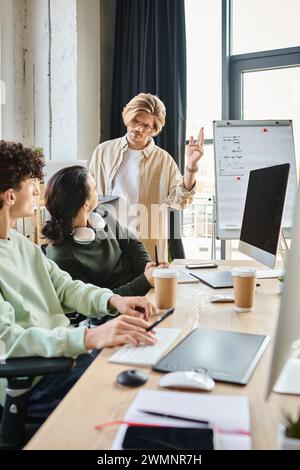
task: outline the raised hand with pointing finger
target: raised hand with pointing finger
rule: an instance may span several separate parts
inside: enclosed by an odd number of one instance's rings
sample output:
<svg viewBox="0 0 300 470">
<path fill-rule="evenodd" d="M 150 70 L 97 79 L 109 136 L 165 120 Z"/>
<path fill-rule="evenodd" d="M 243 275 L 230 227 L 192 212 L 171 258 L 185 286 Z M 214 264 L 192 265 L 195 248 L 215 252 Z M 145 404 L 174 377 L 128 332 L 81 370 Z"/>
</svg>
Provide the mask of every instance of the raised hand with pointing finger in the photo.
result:
<svg viewBox="0 0 300 470">
<path fill-rule="evenodd" d="M 205 128 L 201 127 L 197 139 L 194 139 L 193 136 L 190 137 L 188 146 L 187 150 L 188 162 L 188 167 L 193 169 L 197 169 L 197 165 L 204 153 L 204 129 Z"/>
<path fill-rule="evenodd" d="M 191 190 L 195 184 L 196 179 L 195 175 L 198 170 L 198 163 L 204 153 L 204 129 L 202 126 L 199 132 L 198 137 L 195 141 L 193 136 L 190 137 L 189 142 L 187 149 L 187 160 L 186 171 L 184 177 L 184 185 L 187 190 Z"/>
</svg>

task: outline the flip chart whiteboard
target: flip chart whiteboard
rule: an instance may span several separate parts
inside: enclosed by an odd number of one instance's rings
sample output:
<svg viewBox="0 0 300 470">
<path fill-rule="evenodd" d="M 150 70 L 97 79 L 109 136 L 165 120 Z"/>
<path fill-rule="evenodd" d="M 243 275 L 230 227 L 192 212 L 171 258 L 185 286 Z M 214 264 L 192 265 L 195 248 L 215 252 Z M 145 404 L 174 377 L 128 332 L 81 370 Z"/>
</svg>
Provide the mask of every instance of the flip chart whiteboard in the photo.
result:
<svg viewBox="0 0 300 470">
<path fill-rule="evenodd" d="M 270 121 L 263 120 L 225 121 L 214 121 L 214 143 L 216 198 L 216 217 L 217 223 L 216 234 L 219 239 L 239 239 L 250 170 L 286 163 L 291 163 L 291 169 L 283 220 L 283 227 L 287 236 L 293 222 L 293 212 L 297 188 L 297 176 L 292 125 L 292 120 Z"/>
</svg>

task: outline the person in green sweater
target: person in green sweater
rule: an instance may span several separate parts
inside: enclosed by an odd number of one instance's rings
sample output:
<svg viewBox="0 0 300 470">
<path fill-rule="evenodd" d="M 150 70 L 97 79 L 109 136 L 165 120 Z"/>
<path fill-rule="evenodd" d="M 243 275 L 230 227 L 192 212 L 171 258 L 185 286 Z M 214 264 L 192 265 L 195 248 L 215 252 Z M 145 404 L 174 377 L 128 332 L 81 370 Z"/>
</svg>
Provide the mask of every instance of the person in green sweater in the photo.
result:
<svg viewBox="0 0 300 470">
<path fill-rule="evenodd" d="M 128 296 L 146 294 L 153 285 L 152 272 L 155 266 L 141 241 L 119 224 L 112 214 L 99 206 L 97 213 L 93 212 L 99 204 L 96 186 L 96 182 L 87 169 L 81 166 L 72 166 L 60 170 L 51 177 L 46 187 L 45 196 L 45 205 L 51 216 L 42 229 L 43 234 L 49 242 L 46 248 L 46 253 L 48 257 L 57 263 L 60 268 L 68 272 L 73 278 L 111 289 L 116 294 Z M 164 263 L 159 267 L 165 267 Z"/>
<path fill-rule="evenodd" d="M 129 343 L 134 345 L 155 343 L 154 335 L 145 331 L 149 324 L 148 319 L 157 309 L 143 297 L 121 297 L 111 291 L 78 280 L 74 281 L 52 261 L 45 257 L 40 248 L 13 229 L 18 218 L 33 216 L 35 197 L 39 195 L 37 180 L 42 179 L 43 163 L 37 151 L 24 147 L 20 144 L 10 143 L 0 140 L 0 339 L 5 347 L 5 358 L 33 356 L 52 357 L 64 356 L 76 358 L 76 364 L 73 370 L 66 374 L 43 377 L 31 390 L 27 416 L 43 421 L 53 410 L 89 365 L 96 355 L 89 351 Z M 75 310 L 93 317 L 122 314 L 103 325 L 90 329 L 84 327 L 72 328 L 65 314 Z M 0 402 L 3 406 L 6 384 L 6 380 L 0 379 Z"/>
</svg>

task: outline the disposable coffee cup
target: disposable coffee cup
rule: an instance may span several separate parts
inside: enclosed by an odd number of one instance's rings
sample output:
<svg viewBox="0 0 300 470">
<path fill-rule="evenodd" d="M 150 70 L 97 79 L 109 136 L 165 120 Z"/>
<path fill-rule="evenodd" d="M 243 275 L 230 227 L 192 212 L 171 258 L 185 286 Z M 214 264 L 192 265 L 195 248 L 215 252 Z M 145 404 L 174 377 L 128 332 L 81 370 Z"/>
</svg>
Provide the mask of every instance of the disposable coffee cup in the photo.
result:
<svg viewBox="0 0 300 470">
<path fill-rule="evenodd" d="M 234 294 L 235 310 L 238 312 L 248 312 L 253 310 L 254 303 L 254 299 L 256 283 L 256 268 L 239 267 L 232 270 L 233 283 L 234 287 Z"/>
<path fill-rule="evenodd" d="M 177 272 L 173 270 L 168 268 L 164 269 L 158 268 L 160 269 L 154 269 L 152 275 L 154 279 L 155 301 L 158 309 L 165 309 L 174 308 L 176 304 L 176 300 L 177 280 L 178 276 Z"/>
</svg>

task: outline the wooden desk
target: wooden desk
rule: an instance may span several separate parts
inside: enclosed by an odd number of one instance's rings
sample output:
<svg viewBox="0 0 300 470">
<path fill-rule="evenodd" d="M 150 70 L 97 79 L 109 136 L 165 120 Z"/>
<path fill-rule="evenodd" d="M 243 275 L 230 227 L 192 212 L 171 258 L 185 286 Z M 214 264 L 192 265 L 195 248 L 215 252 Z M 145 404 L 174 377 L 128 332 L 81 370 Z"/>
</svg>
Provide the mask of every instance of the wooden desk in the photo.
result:
<svg viewBox="0 0 300 470">
<path fill-rule="evenodd" d="M 139 389 L 125 389 L 115 383 L 116 375 L 129 367 L 107 363 L 107 358 L 116 350 L 106 349 L 97 358 L 78 382 L 28 444 L 26 449 L 109 449 L 116 431 L 116 427 L 109 427 L 100 432 L 94 429 L 95 425 L 107 421 L 121 419 Z M 276 279 L 260 280 L 261 286 L 257 288 L 254 313 L 235 314 L 232 304 L 211 304 L 207 298 L 214 290 L 202 284 L 182 284 L 178 286 L 177 306 L 175 314 L 164 322 L 165 327 L 182 327 L 182 337 L 196 326 L 272 335 L 280 298 Z M 282 419 L 282 411 L 295 413 L 299 405 L 299 397 L 276 394 L 272 394 L 268 402 L 263 401 L 271 349 L 269 345 L 253 374 L 247 386 L 239 386 L 222 383 L 217 383 L 213 393 L 220 394 L 243 394 L 249 396 L 253 437 L 252 444 L 254 449 L 275 449 L 277 426 Z M 147 370 L 151 377 L 144 387 L 155 389 L 161 374 Z M 222 266 L 245 265 L 245 262 L 223 261 Z M 153 291 L 148 294 L 153 299 Z M 230 288 L 223 291 L 231 293 Z"/>
</svg>

